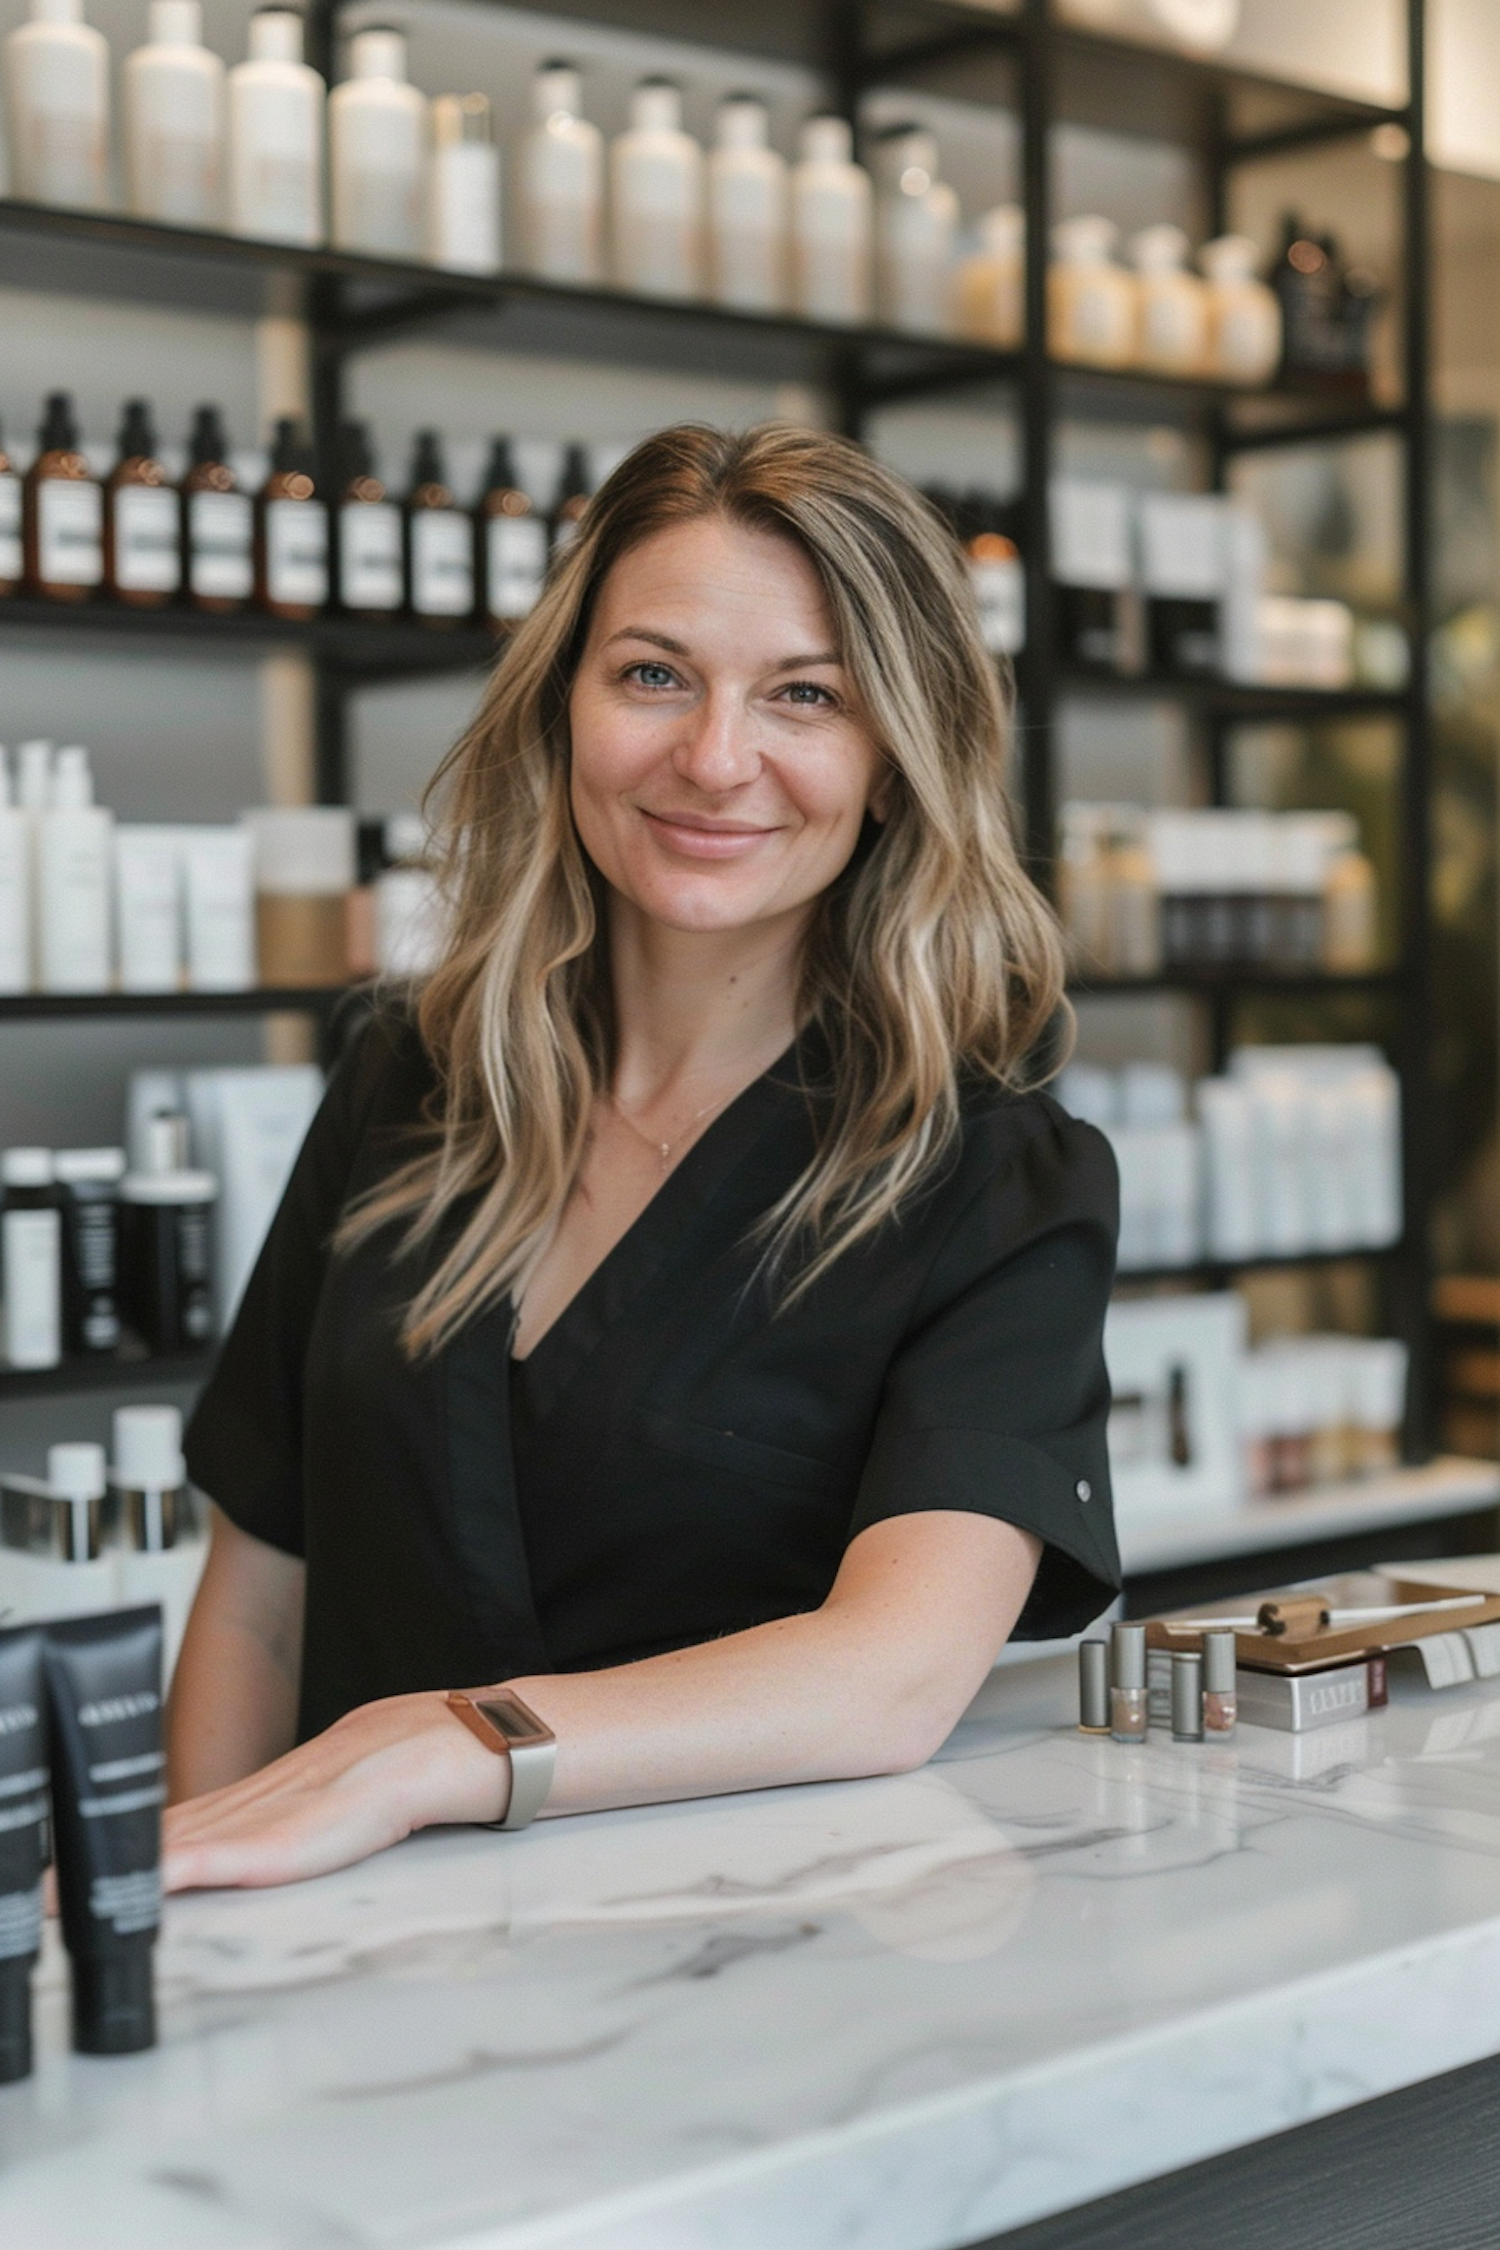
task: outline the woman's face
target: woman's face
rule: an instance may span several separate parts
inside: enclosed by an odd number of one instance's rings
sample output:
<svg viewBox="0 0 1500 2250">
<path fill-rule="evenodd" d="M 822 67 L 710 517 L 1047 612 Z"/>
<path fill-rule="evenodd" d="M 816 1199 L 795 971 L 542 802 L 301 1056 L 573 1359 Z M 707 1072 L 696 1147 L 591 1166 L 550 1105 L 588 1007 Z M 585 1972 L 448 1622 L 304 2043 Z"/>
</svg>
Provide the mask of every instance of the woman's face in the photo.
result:
<svg viewBox="0 0 1500 2250">
<path fill-rule="evenodd" d="M 620 558 L 602 584 L 570 701 L 572 807 L 585 850 L 614 890 L 653 921 L 682 932 L 722 932 L 799 915 L 838 877 L 854 850 L 866 813 L 883 816 L 889 779 L 842 664 L 816 572 L 802 551 L 788 539 L 711 517 L 659 532 Z"/>
</svg>

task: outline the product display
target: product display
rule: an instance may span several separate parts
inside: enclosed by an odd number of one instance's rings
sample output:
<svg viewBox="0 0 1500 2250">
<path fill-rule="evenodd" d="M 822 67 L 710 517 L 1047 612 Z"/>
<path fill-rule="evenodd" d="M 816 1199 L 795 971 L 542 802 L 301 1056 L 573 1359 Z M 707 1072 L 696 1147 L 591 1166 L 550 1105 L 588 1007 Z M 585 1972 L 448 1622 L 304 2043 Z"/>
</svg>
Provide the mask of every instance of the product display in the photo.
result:
<svg viewBox="0 0 1500 2250">
<path fill-rule="evenodd" d="M 700 145 L 682 128 L 682 92 L 670 79 L 652 77 L 641 81 L 631 97 L 629 127 L 612 142 L 609 153 L 611 274 L 617 286 L 651 296 L 686 299 L 704 293 L 704 160 Z"/>
<path fill-rule="evenodd" d="M 18 803 L 9 763 L 0 747 L 0 995 L 28 992 L 33 982 L 32 905 L 33 837 L 31 815 Z"/>
<path fill-rule="evenodd" d="M 550 556 L 557 556 L 571 544 L 586 511 L 593 487 L 586 449 L 576 442 L 567 447 L 551 518 L 549 534 Z"/>
<path fill-rule="evenodd" d="M 1170 375 L 1194 375 L 1204 371 L 1208 358 L 1209 290 L 1188 268 L 1190 242 L 1182 228 L 1162 223 L 1136 233 L 1127 249 L 1136 274 L 1136 363 L 1144 368 Z"/>
<path fill-rule="evenodd" d="M 3 443 L 3 430 L 0 430 L 0 598 L 18 592 L 24 576 L 23 522 L 23 484 Z"/>
<path fill-rule="evenodd" d="M 52 1161 L 61 1219 L 61 1286 L 63 1349 L 67 1357 L 115 1353 L 121 1341 L 118 1190 L 125 1171 L 124 1151 L 116 1148 L 58 1150 Z"/>
<path fill-rule="evenodd" d="M 403 607 L 405 596 L 404 530 L 402 511 L 375 474 L 367 426 L 361 422 L 345 422 L 340 432 L 340 486 L 336 502 L 335 541 L 337 601 L 346 612 L 394 614 Z"/>
<path fill-rule="evenodd" d="M 1409 1353 L 1400 1340 L 1327 1335 L 1301 1336 L 1264 1344 L 1247 1357 L 1239 1386 L 1247 1489 L 1257 1498 L 1384 1473 L 1398 1466 L 1405 1410 Z"/>
<path fill-rule="evenodd" d="M 42 1938 L 42 1878 L 47 1857 L 48 1803 L 46 1724 L 40 1636 L 31 1626 L 0 1629 L 0 1797 L 8 1815 L 0 1827 L 0 2086 L 29 2077 L 32 2068 L 31 1979 Z"/>
<path fill-rule="evenodd" d="M 211 1233 L 217 1183 L 213 1175 L 188 1163 L 188 1120 L 179 1113 L 163 1112 L 151 1121 L 144 1169 L 127 1172 L 120 1184 L 122 1310 L 127 1324 L 152 1353 L 182 1353 L 206 1344 L 214 1331 Z"/>
<path fill-rule="evenodd" d="M 1210 1742 L 1224 1740 L 1233 1736 L 1236 1730 L 1238 1714 L 1235 1637 L 1233 1631 L 1208 1631 L 1202 1637 L 1203 1724 L 1205 1736 Z"/>
<path fill-rule="evenodd" d="M 1195 1651 L 1178 1650 L 1171 1653 L 1170 1698 L 1171 1737 L 1176 1741 L 1194 1743 L 1204 1741 L 1204 1668 L 1202 1655 Z"/>
<path fill-rule="evenodd" d="M 1143 1743 L 1148 1732 L 1146 1627 L 1140 1623 L 1114 1623 L 1110 1633 L 1110 1730 L 1114 1740 L 1125 1743 Z"/>
<path fill-rule="evenodd" d="M 541 594 L 549 557 L 549 528 L 518 481 L 509 440 L 498 436 L 493 441 L 476 510 L 476 559 L 484 613 L 495 625 L 508 626 L 529 614 Z"/>
<path fill-rule="evenodd" d="M 30 0 L 30 20 L 11 30 L 5 42 L 6 118 L 12 192 L 36 201 L 63 206 L 102 208 L 108 201 L 109 131 L 109 50 L 104 36 L 84 22 L 81 0 Z"/>
<path fill-rule="evenodd" d="M 150 0 L 148 43 L 127 56 L 122 71 L 126 201 L 131 212 L 146 218 L 200 228 L 218 227 L 223 220 L 224 64 L 203 45 L 201 0 Z"/>
<path fill-rule="evenodd" d="M 708 295 L 715 302 L 746 311 L 774 312 L 785 306 L 788 209 L 787 165 L 769 143 L 769 122 L 765 104 L 751 93 L 728 95 L 717 111 L 715 141 L 707 162 Z"/>
<path fill-rule="evenodd" d="M 157 455 L 156 437 L 149 408 L 144 399 L 127 400 L 118 437 L 118 458 L 105 484 L 105 586 L 117 599 L 133 606 L 162 606 L 178 591 L 181 577 L 181 535 L 180 502 Z M 190 5 L 190 0 L 155 0 L 158 6 Z"/>
<path fill-rule="evenodd" d="M 1078 1646 L 1079 1682 L 1079 1730 L 1085 1734 L 1106 1735 L 1111 1731 L 1109 1666 L 1110 1644 L 1100 1640 L 1084 1639 Z"/>
<path fill-rule="evenodd" d="M 1371 329 L 1381 290 L 1375 277 L 1362 268 L 1346 267 L 1332 235 L 1312 235 L 1294 213 L 1284 219 L 1281 250 L 1271 275 L 1271 286 L 1279 301 L 1283 321 L 1281 376 L 1287 382 L 1363 397 L 1370 387 Z"/>
<path fill-rule="evenodd" d="M 959 331 L 973 339 L 1007 350 L 1018 349 L 1024 337 L 1025 213 L 1019 205 L 1009 204 L 990 209 L 978 222 L 979 248 L 960 262 L 955 277 L 955 315 Z"/>
<path fill-rule="evenodd" d="M 23 540 L 27 591 L 58 601 L 82 602 L 101 585 L 104 574 L 104 505 L 102 489 L 81 449 L 71 397 L 56 391 L 47 398 L 35 456 L 23 483 Z"/>
<path fill-rule="evenodd" d="M 227 85 L 227 224 L 238 235 L 313 247 L 324 239 L 324 137 L 325 85 L 320 75 L 303 61 L 303 17 L 290 7 L 269 6 L 251 15 L 248 34 L 248 58 L 229 71 Z"/>
<path fill-rule="evenodd" d="M 495 143 L 491 104 L 486 94 L 442 95 L 432 105 L 432 141 L 427 200 L 427 255 L 433 264 L 456 271 L 485 274 L 501 269 L 501 190 L 499 153 Z"/>
<path fill-rule="evenodd" d="M 873 187 L 869 175 L 853 159 L 853 132 L 848 120 L 838 115 L 818 115 L 805 122 L 800 135 L 798 160 L 790 174 L 791 242 L 791 298 L 793 309 L 810 319 L 836 324 L 860 324 L 872 318 L 874 291 Z"/>
<path fill-rule="evenodd" d="M 38 977 L 41 990 L 56 992 L 100 992 L 110 987 L 112 963 L 113 814 L 95 804 L 88 751 L 76 744 L 57 751 L 48 805 L 35 826 Z"/>
<path fill-rule="evenodd" d="M 459 504 L 446 480 L 440 439 L 434 430 L 418 432 L 414 445 L 410 484 L 405 504 L 406 572 L 411 614 L 429 623 L 467 619 L 475 605 L 473 524 L 469 513 Z"/>
<path fill-rule="evenodd" d="M 304 620 L 317 614 L 329 596 L 328 513 L 315 485 L 311 447 L 295 418 L 283 417 L 276 421 L 270 469 L 256 504 L 256 595 L 261 608 L 288 620 Z"/>
<path fill-rule="evenodd" d="M 1282 356 L 1282 311 L 1274 291 L 1257 276 L 1259 253 L 1253 240 L 1232 235 L 1217 238 L 1201 247 L 1198 261 L 1207 279 L 1207 309 L 1206 372 L 1226 382 L 1252 386 L 1268 383 L 1276 375 Z"/>
<path fill-rule="evenodd" d="M 223 1335 L 229 1327 L 323 1091 L 323 1074 L 312 1064 L 192 1070 L 184 1073 L 182 1083 L 194 1161 L 218 1181 L 213 1213 L 214 1326 Z"/>
<path fill-rule="evenodd" d="M 341 807 L 262 808 L 245 814 L 245 826 L 253 839 L 256 895 L 257 951 L 261 980 L 268 985 L 317 987 L 342 984 L 347 976 L 346 900 L 356 883 L 355 819 L 351 810 Z"/>
<path fill-rule="evenodd" d="M 4 1297 L 4 1354 L 7 1365 L 20 1369 L 42 1369 L 59 1365 L 62 1355 L 62 1252 L 61 1219 L 50 1150 L 36 1148 L 11 1148 L 0 1154 L 0 1188 L 4 1188 L 0 1212 L 0 1283 Z"/>
<path fill-rule="evenodd" d="M 1101 216 L 1083 216 L 1059 222 L 1052 229 L 1052 260 L 1048 274 L 1048 329 L 1051 351 L 1062 360 L 1108 367 L 1131 365 L 1136 350 L 1137 292 L 1133 277 L 1113 259 L 1120 232 L 1113 222 Z"/>
<path fill-rule="evenodd" d="M 191 607 L 221 615 L 244 607 L 254 591 L 254 507 L 249 495 L 240 490 L 228 457 L 228 446 L 219 410 L 210 404 L 195 409 L 188 445 L 188 464 L 181 486 L 182 581 Z"/>
<path fill-rule="evenodd" d="M 916 124 L 897 124 L 886 129 L 877 140 L 875 224 L 877 301 L 880 317 L 893 327 L 928 334 L 944 333 L 952 327 L 953 264 L 959 212 L 955 191 L 938 177 L 938 153 L 934 135 Z"/>
<path fill-rule="evenodd" d="M 350 77 L 331 90 L 328 101 L 331 238 L 337 248 L 397 259 L 418 260 L 424 255 L 430 107 L 426 95 L 408 82 L 406 39 L 400 31 L 374 27 L 355 32 L 349 48 Z"/>
<path fill-rule="evenodd" d="M 554 282 L 588 285 L 604 278 L 604 148 L 600 130 L 582 115 L 581 74 L 571 62 L 556 60 L 543 63 L 534 75 L 531 88 L 532 124 L 517 146 L 515 190 L 517 256 L 522 269 Z"/>
</svg>

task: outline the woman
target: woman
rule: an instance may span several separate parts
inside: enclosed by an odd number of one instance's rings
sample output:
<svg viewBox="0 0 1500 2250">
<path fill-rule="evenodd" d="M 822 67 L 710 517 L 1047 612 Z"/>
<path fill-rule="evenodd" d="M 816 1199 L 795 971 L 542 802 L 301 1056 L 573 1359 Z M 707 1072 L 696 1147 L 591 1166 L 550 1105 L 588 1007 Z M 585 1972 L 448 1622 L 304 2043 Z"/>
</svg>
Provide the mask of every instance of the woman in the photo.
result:
<svg viewBox="0 0 1500 2250">
<path fill-rule="evenodd" d="M 1055 926 L 1016 862 L 1003 807 L 1005 712 L 955 548 L 917 494 L 841 439 L 774 426 L 735 436 L 684 426 L 646 441 L 611 477 L 449 763 L 446 839 L 455 933 L 409 1024 L 377 1020 L 335 1076 L 189 1436 L 190 1473 L 216 1503 L 214 1540 L 173 1693 L 167 1879 L 173 1886 L 281 1883 L 352 1861 L 426 1824 L 521 1818 L 547 1777 L 446 1689 L 519 1698 L 522 1730 L 552 1737 L 551 1814 L 911 1768 L 942 1744 L 1012 1630 L 1043 1637 L 1083 1626 L 1118 1582 L 1107 1487 L 1102 1319 L 1112 1277 L 1116 1188 L 1107 1146 L 1021 1079 L 1063 1001 Z"/>
</svg>

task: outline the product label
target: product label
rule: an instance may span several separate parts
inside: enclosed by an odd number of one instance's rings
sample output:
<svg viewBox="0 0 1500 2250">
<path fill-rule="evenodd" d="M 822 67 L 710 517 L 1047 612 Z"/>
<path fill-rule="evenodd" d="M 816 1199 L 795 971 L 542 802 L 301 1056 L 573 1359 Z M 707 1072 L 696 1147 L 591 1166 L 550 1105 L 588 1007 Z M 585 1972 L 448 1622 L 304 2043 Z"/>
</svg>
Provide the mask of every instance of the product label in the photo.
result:
<svg viewBox="0 0 1500 2250">
<path fill-rule="evenodd" d="M 548 558 L 546 525 L 536 516 L 510 517 L 501 515 L 491 518 L 487 524 L 485 553 L 488 614 L 504 622 L 528 615 L 541 594 Z"/>
<path fill-rule="evenodd" d="M 175 592 L 180 582 L 179 515 L 176 492 L 166 486 L 123 486 L 113 495 L 114 564 L 116 585 L 124 592 Z"/>
<path fill-rule="evenodd" d="M 56 1209 L 7 1210 L 0 1221 L 0 1262 L 3 1266 L 5 1357 L 13 1368 L 40 1368 L 55 1366 L 61 1358 L 60 1215 Z"/>
<path fill-rule="evenodd" d="M 0 1898 L 0 1959 L 26 1958 L 37 1952 L 40 1944 L 42 1924 L 42 1903 L 41 1884 L 38 1880 L 32 1889 Z M 46 1807 L 46 1795 L 38 1795 L 17 1806 L 9 1807 L 3 1817 L 3 1826 L 40 1826 Z"/>
<path fill-rule="evenodd" d="M 323 504 L 315 500 L 276 499 L 267 504 L 265 525 L 267 592 L 272 603 L 298 607 L 319 607 L 326 601 L 328 590 L 327 543 L 327 516 Z"/>
<path fill-rule="evenodd" d="M 244 169 L 236 188 L 232 223 L 239 232 L 285 241 L 312 243 L 321 238 L 320 184 L 317 157 L 294 150 L 289 153 L 267 148 L 252 150 L 242 158 Z"/>
<path fill-rule="evenodd" d="M 401 515 L 394 502 L 373 502 L 346 504 L 339 513 L 340 598 L 345 608 L 385 612 L 399 610 L 404 596 Z"/>
<path fill-rule="evenodd" d="M 419 510 L 411 519 L 412 555 L 412 605 L 419 615 L 457 617 L 468 615 L 473 605 L 473 564 L 471 528 L 468 516 L 456 510 Z"/>
<path fill-rule="evenodd" d="M 96 587 L 103 579 L 103 493 L 97 483 L 47 478 L 36 487 L 39 579 L 45 584 Z"/>
<path fill-rule="evenodd" d="M 205 491 L 191 494 L 188 503 L 189 583 L 191 593 L 204 598 L 242 600 L 249 597 L 253 584 L 253 509 L 249 497 L 242 493 Z"/>
<path fill-rule="evenodd" d="M 0 582 L 12 584 L 20 580 L 23 570 L 22 530 L 22 484 L 18 477 L 10 473 L 0 473 Z"/>
<path fill-rule="evenodd" d="M 995 653 L 1011 656 L 1021 652 L 1025 636 L 1025 584 L 1023 567 L 1017 557 L 971 561 L 970 570 L 984 647 Z"/>
</svg>

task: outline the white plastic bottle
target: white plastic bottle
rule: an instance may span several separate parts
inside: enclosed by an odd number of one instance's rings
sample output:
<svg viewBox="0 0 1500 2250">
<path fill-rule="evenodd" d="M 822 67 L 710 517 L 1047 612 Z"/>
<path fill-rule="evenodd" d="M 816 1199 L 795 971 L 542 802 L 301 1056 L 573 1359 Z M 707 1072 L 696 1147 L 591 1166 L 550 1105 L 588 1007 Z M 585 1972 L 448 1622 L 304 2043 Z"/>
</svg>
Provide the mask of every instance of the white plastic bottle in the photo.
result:
<svg viewBox="0 0 1500 2250">
<path fill-rule="evenodd" d="M 902 123 L 883 132 L 878 140 L 876 223 L 877 304 L 881 318 L 893 326 L 919 333 L 943 333 L 952 326 L 953 263 L 959 212 L 955 191 L 938 177 L 938 153 L 934 135 L 918 125 Z"/>
<path fill-rule="evenodd" d="M 428 179 L 427 254 L 434 264 L 459 272 L 495 273 L 501 266 L 501 197 L 499 153 L 495 143 L 491 105 L 484 93 L 439 96 L 432 105 L 433 145 Z"/>
<path fill-rule="evenodd" d="M 610 148 L 612 275 L 618 286 L 643 294 L 678 299 L 700 295 L 703 276 L 703 153 L 696 140 L 683 129 L 681 90 L 669 79 L 654 77 L 642 80 L 631 95 L 629 127 L 615 139 Z"/>
<path fill-rule="evenodd" d="M 57 1365 L 61 1358 L 61 1213 L 56 1199 L 52 1154 L 47 1148 L 13 1147 L 0 1156 L 0 1186 L 4 1190 L 0 1227 L 0 1286 L 4 1300 L 4 1354 L 11 1367 L 38 1369 Z"/>
<path fill-rule="evenodd" d="M 785 161 L 769 144 L 769 121 L 764 103 L 751 93 L 726 96 L 717 111 L 715 144 L 707 159 L 709 295 L 719 304 L 751 311 L 777 311 L 785 306 L 788 208 Z"/>
<path fill-rule="evenodd" d="M 0 994 L 21 994 L 31 989 L 31 824 L 27 812 L 15 801 L 7 758 L 0 748 Z"/>
<path fill-rule="evenodd" d="M 1172 224 L 1157 224 L 1141 230 L 1130 240 L 1129 255 L 1137 276 L 1136 361 L 1141 367 L 1166 374 L 1193 376 L 1204 372 L 1208 338 L 1209 294 L 1206 284 L 1188 269 L 1189 239 L 1182 229 Z"/>
<path fill-rule="evenodd" d="M 304 62 L 302 17 L 289 7 L 271 6 L 254 13 L 249 24 L 249 59 L 235 66 L 228 75 L 228 224 L 233 233 L 313 247 L 324 240 L 324 80 Z"/>
<path fill-rule="evenodd" d="M 113 814 L 95 804 L 88 752 L 80 746 L 68 746 L 57 751 L 49 809 L 39 817 L 37 844 L 37 880 L 40 987 L 49 992 L 102 992 L 111 984 Z"/>
<path fill-rule="evenodd" d="M 600 130 L 582 116 L 581 76 L 568 60 L 544 61 L 533 77 L 531 98 L 534 123 L 518 143 L 516 172 L 517 250 L 520 266 L 539 277 L 565 283 L 596 284 L 603 276 L 604 152 Z"/>
<path fill-rule="evenodd" d="M 1052 261 L 1048 275 L 1049 346 L 1053 354 L 1064 361 L 1110 366 L 1128 366 L 1135 354 L 1138 287 L 1133 277 L 1113 260 L 1119 229 L 1104 216 L 1086 215 L 1060 222 L 1052 229 Z"/>
<path fill-rule="evenodd" d="M 83 22 L 82 0 L 31 0 L 31 20 L 13 30 L 5 41 L 7 119 L 13 194 L 49 204 L 98 208 L 108 202 L 109 106 L 109 50 L 104 35 Z"/>
<path fill-rule="evenodd" d="M 333 243 L 339 248 L 393 258 L 418 260 L 424 256 L 425 191 L 429 133 L 428 98 L 407 82 L 407 44 L 401 31 L 372 27 L 355 33 L 350 46 L 351 76 L 331 90 L 328 106 Z"/>
<path fill-rule="evenodd" d="M 201 0 L 150 0 L 148 44 L 130 53 L 122 69 L 127 206 L 139 216 L 190 226 L 213 227 L 221 223 L 224 131 L 224 65 L 203 43 Z"/>
<path fill-rule="evenodd" d="M 1024 334 L 1025 218 L 1022 206 L 1011 204 L 997 207 L 983 214 L 978 223 L 979 246 L 958 268 L 955 285 L 956 322 L 963 334 L 1003 349 L 1018 349 Z"/>
<path fill-rule="evenodd" d="M 1219 237 L 1201 247 L 1199 262 L 1208 280 L 1208 336 L 1206 354 L 1208 370 L 1222 380 L 1251 386 L 1269 382 L 1277 371 L 1282 351 L 1282 313 L 1276 294 L 1257 274 L 1259 255 L 1256 244 L 1245 236 Z"/>
<path fill-rule="evenodd" d="M 870 318 L 872 298 L 873 190 L 869 175 L 852 159 L 853 137 L 849 121 L 837 115 L 817 115 L 804 122 L 799 141 L 799 159 L 791 174 L 791 291 L 793 308 L 807 318 L 838 324 L 862 323 Z"/>
</svg>

